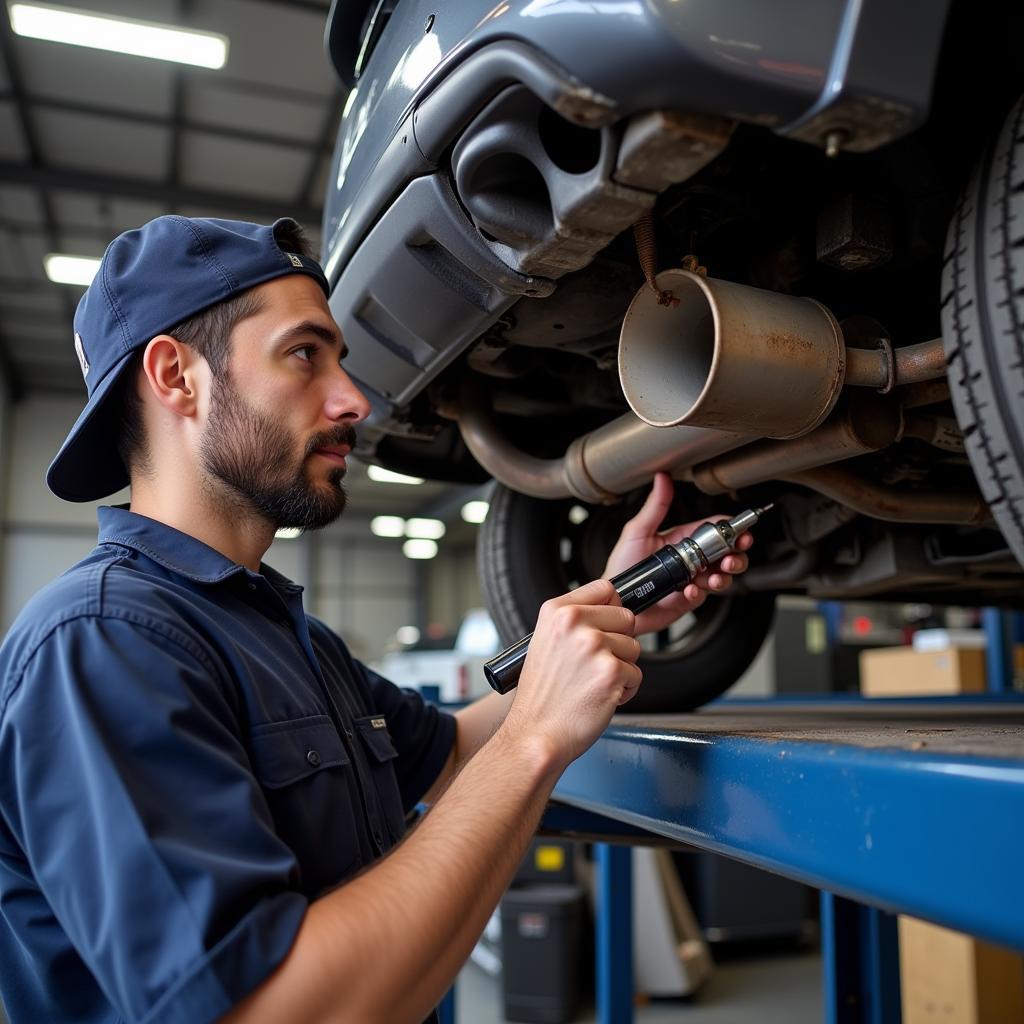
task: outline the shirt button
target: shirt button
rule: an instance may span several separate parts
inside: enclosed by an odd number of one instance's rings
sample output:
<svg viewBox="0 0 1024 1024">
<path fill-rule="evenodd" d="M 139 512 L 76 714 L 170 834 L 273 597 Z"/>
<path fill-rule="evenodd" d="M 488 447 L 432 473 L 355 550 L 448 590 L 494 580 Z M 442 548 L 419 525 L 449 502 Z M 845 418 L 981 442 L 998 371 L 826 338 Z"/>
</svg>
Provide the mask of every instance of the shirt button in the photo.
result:
<svg viewBox="0 0 1024 1024">
<path fill-rule="evenodd" d="M 314 767 L 318 767 L 321 762 L 321 757 L 317 750 L 311 748 L 306 755 L 306 759 L 309 764 Z"/>
<path fill-rule="evenodd" d="M 373 838 L 378 848 L 383 848 L 383 836 L 379 830 L 375 830 L 373 833 Z"/>
<path fill-rule="evenodd" d="M 347 728 L 343 731 L 347 739 L 352 740 L 354 739 L 354 733 L 349 729 Z"/>
<path fill-rule="evenodd" d="M 248 584 L 248 588 L 250 591 L 254 591 L 258 588 L 255 582 L 249 582 Z"/>
</svg>

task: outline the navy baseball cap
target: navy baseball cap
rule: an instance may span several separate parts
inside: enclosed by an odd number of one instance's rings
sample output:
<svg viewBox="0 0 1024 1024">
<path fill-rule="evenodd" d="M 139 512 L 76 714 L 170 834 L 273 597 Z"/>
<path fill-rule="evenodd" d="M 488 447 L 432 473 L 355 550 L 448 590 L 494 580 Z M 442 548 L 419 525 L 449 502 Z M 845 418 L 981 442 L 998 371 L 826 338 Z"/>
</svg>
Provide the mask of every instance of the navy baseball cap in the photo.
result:
<svg viewBox="0 0 1024 1024">
<path fill-rule="evenodd" d="M 88 402 L 47 471 L 47 483 L 53 494 L 70 501 L 91 501 L 105 497 L 129 484 L 129 475 L 118 454 L 119 403 L 107 401 L 134 353 L 149 341 L 209 307 L 277 277 L 297 273 L 312 276 L 327 295 L 330 289 L 320 264 L 302 254 L 285 251 L 277 242 L 278 231 L 299 226 L 287 217 L 267 226 L 241 221 L 173 216 L 163 216 L 117 237 L 108 246 L 95 277 L 78 304 L 74 319 L 74 343 L 88 391 Z"/>
</svg>

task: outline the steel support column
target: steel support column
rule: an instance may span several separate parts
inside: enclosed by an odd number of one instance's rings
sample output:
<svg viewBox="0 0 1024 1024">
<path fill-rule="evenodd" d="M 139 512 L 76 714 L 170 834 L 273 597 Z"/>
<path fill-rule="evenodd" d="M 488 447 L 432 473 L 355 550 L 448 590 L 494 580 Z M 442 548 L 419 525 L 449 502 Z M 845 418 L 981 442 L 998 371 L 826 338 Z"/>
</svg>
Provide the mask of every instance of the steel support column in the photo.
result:
<svg viewBox="0 0 1024 1024">
<path fill-rule="evenodd" d="M 1013 626 L 1012 613 L 997 608 L 989 607 L 982 610 L 982 622 L 986 637 L 986 665 L 987 687 L 990 692 L 999 693 L 1010 693 L 1013 688 Z"/>
<path fill-rule="evenodd" d="M 821 916 L 824 1006 L 822 1019 L 828 1024 L 898 1024 L 901 1018 L 898 943 L 896 916 L 824 891 L 821 895 Z"/>
<path fill-rule="evenodd" d="M 633 993 L 632 876 L 631 848 L 601 843 L 594 846 L 597 871 L 596 999 L 598 1024 L 630 1024 L 633 1020 Z"/>
</svg>

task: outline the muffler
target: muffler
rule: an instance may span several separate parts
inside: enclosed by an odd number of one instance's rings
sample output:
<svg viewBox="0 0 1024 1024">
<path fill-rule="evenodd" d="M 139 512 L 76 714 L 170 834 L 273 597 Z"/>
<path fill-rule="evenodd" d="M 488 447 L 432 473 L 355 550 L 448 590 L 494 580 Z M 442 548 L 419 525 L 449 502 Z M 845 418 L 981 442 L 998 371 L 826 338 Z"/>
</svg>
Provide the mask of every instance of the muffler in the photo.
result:
<svg viewBox="0 0 1024 1024">
<path fill-rule="evenodd" d="M 631 408 L 642 421 L 659 428 L 683 424 L 748 435 L 781 439 L 800 436 L 814 429 L 830 414 L 842 389 L 845 372 L 845 345 L 840 327 L 828 309 L 813 299 L 793 297 L 729 282 L 709 279 L 683 269 L 670 269 L 656 276 L 657 291 L 673 296 L 671 304 L 663 305 L 654 289 L 642 287 L 628 308 L 620 334 L 619 367 L 621 386 Z"/>
</svg>

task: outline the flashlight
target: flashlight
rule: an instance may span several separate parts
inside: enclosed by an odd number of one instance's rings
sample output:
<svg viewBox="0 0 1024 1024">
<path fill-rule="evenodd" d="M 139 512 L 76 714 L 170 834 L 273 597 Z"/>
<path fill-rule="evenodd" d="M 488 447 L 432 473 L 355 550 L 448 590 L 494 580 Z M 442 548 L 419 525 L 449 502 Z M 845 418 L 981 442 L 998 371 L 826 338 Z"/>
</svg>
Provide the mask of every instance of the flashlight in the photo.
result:
<svg viewBox="0 0 1024 1024">
<path fill-rule="evenodd" d="M 728 520 L 702 523 L 692 535 L 674 544 L 666 545 L 645 559 L 611 579 L 624 607 L 638 613 L 684 587 L 698 575 L 733 550 L 740 535 L 752 528 L 774 505 L 770 504 L 762 508 L 749 509 Z M 517 686 L 533 633 L 503 651 L 484 665 L 485 676 L 493 689 L 503 694 Z"/>
</svg>

